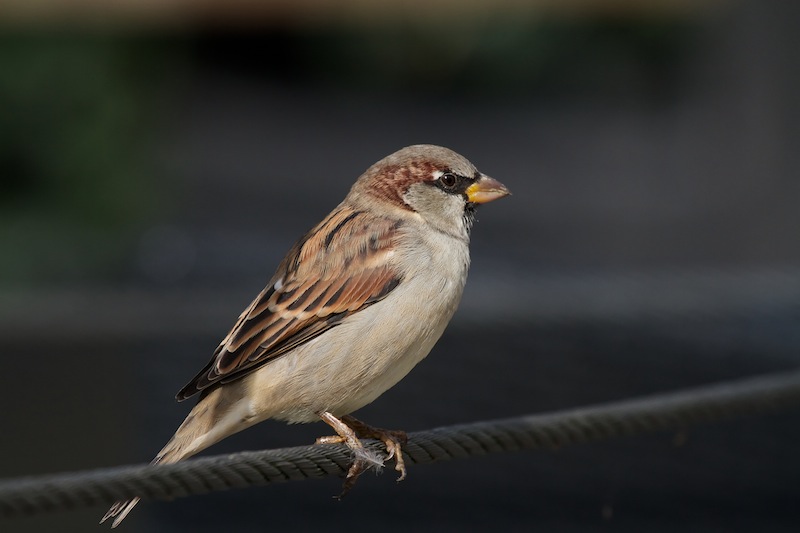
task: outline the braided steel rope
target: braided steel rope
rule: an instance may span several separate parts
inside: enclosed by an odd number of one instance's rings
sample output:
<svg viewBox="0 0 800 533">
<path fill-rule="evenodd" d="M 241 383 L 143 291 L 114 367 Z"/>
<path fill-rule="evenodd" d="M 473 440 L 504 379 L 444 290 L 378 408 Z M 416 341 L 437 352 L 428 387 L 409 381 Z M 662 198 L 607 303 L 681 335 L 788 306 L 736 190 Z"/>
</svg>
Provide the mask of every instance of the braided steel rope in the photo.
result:
<svg viewBox="0 0 800 533">
<path fill-rule="evenodd" d="M 745 415 L 767 412 L 800 405 L 800 371 L 763 376 L 688 390 L 550 413 L 444 427 L 409 434 L 409 441 L 403 450 L 407 461 L 418 464 L 507 451 L 553 449 L 573 444 L 650 432 L 684 428 L 691 425 Z M 136 496 L 152 500 L 170 500 L 180 497 L 223 490 L 344 474 L 350 461 L 350 451 L 343 445 L 313 445 L 191 459 L 174 465 L 133 466 L 0 481 L 0 517 L 6 518 L 108 504 Z M 366 445 L 377 453 L 383 453 L 382 444 L 370 440 Z"/>
</svg>

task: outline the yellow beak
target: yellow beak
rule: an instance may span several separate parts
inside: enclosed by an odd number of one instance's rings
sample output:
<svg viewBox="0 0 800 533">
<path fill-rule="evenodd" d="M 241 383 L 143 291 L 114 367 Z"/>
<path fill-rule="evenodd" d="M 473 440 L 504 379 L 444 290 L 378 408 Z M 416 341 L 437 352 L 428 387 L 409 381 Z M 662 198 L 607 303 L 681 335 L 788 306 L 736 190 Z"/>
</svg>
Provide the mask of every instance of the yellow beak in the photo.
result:
<svg viewBox="0 0 800 533">
<path fill-rule="evenodd" d="M 480 204 L 490 202 L 511 194 L 509 190 L 500 182 L 483 174 L 478 180 L 467 188 L 466 192 L 469 202 Z"/>
</svg>

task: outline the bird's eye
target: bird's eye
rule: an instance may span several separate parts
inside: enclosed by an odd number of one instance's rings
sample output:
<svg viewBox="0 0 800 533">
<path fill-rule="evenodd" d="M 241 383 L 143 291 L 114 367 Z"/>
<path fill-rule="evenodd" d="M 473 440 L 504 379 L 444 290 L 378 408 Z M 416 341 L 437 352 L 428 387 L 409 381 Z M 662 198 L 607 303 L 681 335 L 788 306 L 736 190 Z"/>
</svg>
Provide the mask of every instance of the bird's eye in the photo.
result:
<svg viewBox="0 0 800 533">
<path fill-rule="evenodd" d="M 457 183 L 457 178 L 454 174 L 450 173 L 445 173 L 440 176 L 439 180 L 443 187 L 450 189 L 454 188 Z"/>
</svg>

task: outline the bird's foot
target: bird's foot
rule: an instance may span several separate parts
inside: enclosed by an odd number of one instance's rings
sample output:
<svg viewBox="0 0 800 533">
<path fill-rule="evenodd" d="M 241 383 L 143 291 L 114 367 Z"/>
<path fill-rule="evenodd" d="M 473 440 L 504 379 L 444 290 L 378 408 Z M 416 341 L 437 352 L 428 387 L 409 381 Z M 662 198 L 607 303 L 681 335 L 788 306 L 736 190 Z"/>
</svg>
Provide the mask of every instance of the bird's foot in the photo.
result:
<svg viewBox="0 0 800 533">
<path fill-rule="evenodd" d="M 345 443 L 353 452 L 354 458 L 348 470 L 343 486 L 342 493 L 337 497 L 341 499 L 354 486 L 358 478 L 362 473 L 370 468 L 380 469 L 384 462 L 362 444 L 360 438 L 370 438 L 379 440 L 384 443 L 388 455 L 387 459 L 395 458 L 396 465 L 394 469 L 400 473 L 398 481 L 402 481 L 406 476 L 406 470 L 401 448 L 407 441 L 407 436 L 405 432 L 388 430 L 373 427 L 351 416 L 347 415 L 340 419 L 327 412 L 323 412 L 318 415 L 336 431 L 337 435 L 318 438 L 316 442 L 320 444 Z"/>
<path fill-rule="evenodd" d="M 402 452 L 402 446 L 406 444 L 408 440 L 407 434 L 403 431 L 389 430 L 373 427 L 349 415 L 342 417 L 342 421 L 354 430 L 359 438 L 372 438 L 383 442 L 388 454 L 387 459 L 395 458 L 395 470 L 401 474 L 396 481 L 402 481 L 406 476 L 406 470 Z"/>
</svg>

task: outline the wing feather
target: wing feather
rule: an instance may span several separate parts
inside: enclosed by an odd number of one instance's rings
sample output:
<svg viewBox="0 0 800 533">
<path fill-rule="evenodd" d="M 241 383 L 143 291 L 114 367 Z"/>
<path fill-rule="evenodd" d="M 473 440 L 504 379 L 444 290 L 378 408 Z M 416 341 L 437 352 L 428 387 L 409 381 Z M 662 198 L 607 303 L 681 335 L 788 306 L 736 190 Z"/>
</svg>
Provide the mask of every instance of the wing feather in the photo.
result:
<svg viewBox="0 0 800 533">
<path fill-rule="evenodd" d="M 342 204 L 296 244 L 281 264 L 269 284 L 242 313 L 234 326 L 217 348 L 212 359 L 177 395 L 179 401 L 220 384 L 237 379 L 334 327 L 347 317 L 386 297 L 400 283 L 402 276 L 391 260 L 402 223 L 372 215 Z"/>
</svg>

